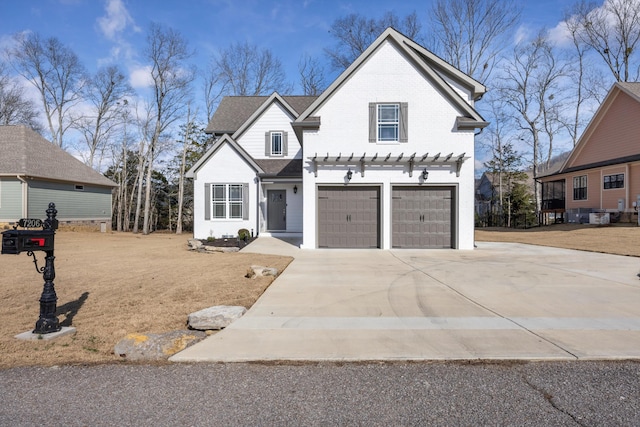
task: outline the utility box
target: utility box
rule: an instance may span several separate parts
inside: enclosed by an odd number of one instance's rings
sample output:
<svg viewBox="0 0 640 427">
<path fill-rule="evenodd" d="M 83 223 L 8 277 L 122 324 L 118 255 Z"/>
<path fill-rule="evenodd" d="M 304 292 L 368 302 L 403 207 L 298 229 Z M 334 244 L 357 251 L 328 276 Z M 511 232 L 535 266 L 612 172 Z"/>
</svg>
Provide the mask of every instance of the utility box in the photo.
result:
<svg viewBox="0 0 640 427">
<path fill-rule="evenodd" d="M 618 200 L 618 211 L 620 212 L 624 212 L 625 210 L 625 199 L 623 198 L 619 199 Z"/>
<path fill-rule="evenodd" d="M 589 224 L 606 225 L 610 224 L 610 213 L 606 212 L 598 212 L 594 213 L 590 213 L 589 216 Z"/>
<path fill-rule="evenodd" d="M 9 230 L 2 233 L 2 245 L 1 254 L 19 254 L 25 251 L 53 251 L 54 247 L 54 230 Z"/>
</svg>

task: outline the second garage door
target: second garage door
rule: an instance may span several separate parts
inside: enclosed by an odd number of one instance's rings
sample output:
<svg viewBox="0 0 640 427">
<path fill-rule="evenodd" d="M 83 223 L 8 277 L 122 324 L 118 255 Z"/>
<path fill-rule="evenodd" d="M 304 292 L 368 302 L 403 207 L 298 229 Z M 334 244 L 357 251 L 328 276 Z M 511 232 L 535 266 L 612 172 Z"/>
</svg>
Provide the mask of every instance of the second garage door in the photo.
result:
<svg viewBox="0 0 640 427">
<path fill-rule="evenodd" d="M 455 191 L 454 187 L 394 187 L 392 191 L 392 247 L 401 248 L 453 248 L 453 227 L 454 199 Z"/>
<path fill-rule="evenodd" d="M 330 248 L 380 248 L 380 187 L 339 187 L 319 186 L 318 191 L 318 246 Z"/>
</svg>

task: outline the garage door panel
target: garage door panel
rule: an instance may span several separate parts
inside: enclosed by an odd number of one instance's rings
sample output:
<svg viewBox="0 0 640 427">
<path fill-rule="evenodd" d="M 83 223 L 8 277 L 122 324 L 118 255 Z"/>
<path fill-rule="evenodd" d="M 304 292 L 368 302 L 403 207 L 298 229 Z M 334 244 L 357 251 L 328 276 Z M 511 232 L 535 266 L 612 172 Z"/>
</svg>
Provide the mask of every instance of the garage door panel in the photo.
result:
<svg viewBox="0 0 640 427">
<path fill-rule="evenodd" d="M 345 248 L 364 248 L 379 247 L 379 216 L 380 207 L 379 188 L 375 187 L 318 187 L 318 247 Z"/>
<path fill-rule="evenodd" d="M 404 248 L 453 248 L 453 231 L 452 227 L 454 210 L 452 204 L 455 188 L 451 187 L 393 187 L 392 192 L 392 246 Z"/>
</svg>

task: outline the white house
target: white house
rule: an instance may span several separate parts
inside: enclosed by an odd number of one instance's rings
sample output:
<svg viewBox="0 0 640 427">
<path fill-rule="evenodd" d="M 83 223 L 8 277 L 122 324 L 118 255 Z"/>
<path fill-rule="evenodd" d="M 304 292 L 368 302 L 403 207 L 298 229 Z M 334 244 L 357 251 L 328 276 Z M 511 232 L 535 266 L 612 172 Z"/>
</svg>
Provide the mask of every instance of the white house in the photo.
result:
<svg viewBox="0 0 640 427">
<path fill-rule="evenodd" d="M 474 109 L 474 104 L 486 91 L 485 87 L 390 27 L 318 97 L 283 97 L 275 93 L 270 97 L 224 98 L 207 129 L 219 137 L 215 145 L 188 173 L 194 178 L 195 208 L 194 234 L 196 238 L 236 234 L 239 228 L 253 229 L 257 234 L 294 233 L 303 235 L 303 248 L 447 248 L 472 249 L 474 228 L 474 133 L 488 124 Z M 251 113 L 239 113 L 241 103 L 254 105 Z"/>
<path fill-rule="evenodd" d="M 276 233 L 301 234 L 303 213 L 302 184 L 302 153 L 301 146 L 290 125 L 317 97 L 303 96 L 283 96 L 275 93 L 270 96 L 224 97 L 206 129 L 218 139 L 201 159 L 188 171 L 187 176 L 194 179 L 194 238 L 237 236 L 239 229 L 247 229 L 255 234 Z"/>
</svg>

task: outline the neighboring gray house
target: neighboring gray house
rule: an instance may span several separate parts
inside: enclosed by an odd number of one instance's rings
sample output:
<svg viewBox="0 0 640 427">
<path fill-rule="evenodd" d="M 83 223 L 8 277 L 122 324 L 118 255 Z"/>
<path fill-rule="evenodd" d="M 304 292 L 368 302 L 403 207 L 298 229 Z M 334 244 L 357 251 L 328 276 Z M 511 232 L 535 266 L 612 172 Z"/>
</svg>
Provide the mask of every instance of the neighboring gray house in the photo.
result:
<svg viewBox="0 0 640 427">
<path fill-rule="evenodd" d="M 45 218 L 45 212 L 50 202 L 56 203 L 60 224 L 81 224 L 110 229 L 111 225 L 112 190 L 116 184 L 47 140 L 34 131 L 22 125 L 0 126 L 0 223 L 12 223 L 21 218 Z"/>
</svg>

